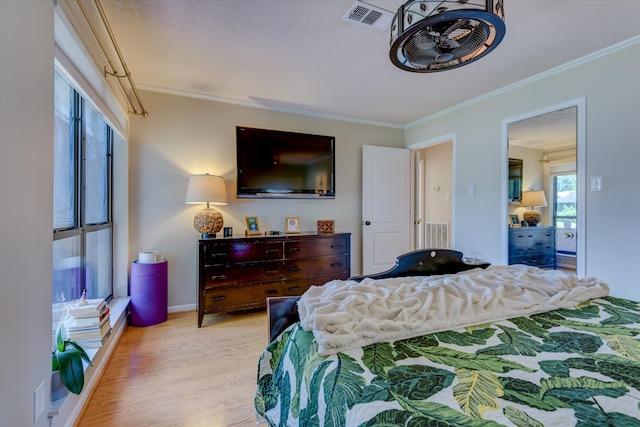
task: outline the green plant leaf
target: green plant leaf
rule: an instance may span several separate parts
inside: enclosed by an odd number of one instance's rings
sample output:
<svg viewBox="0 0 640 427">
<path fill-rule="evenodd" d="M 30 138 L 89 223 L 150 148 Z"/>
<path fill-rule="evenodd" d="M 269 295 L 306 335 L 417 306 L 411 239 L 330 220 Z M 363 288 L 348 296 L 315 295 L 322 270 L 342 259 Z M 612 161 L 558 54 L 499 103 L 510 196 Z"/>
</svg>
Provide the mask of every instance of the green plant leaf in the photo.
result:
<svg viewBox="0 0 640 427">
<path fill-rule="evenodd" d="M 456 374 L 458 382 L 453 388 L 453 394 L 461 409 L 465 413 L 475 418 L 483 418 L 484 414 L 487 410 L 494 410 L 499 408 L 497 399 L 503 395 L 503 389 L 496 373 L 489 371 L 479 371 L 461 368 L 456 370 Z"/>
<path fill-rule="evenodd" d="M 611 304 L 631 310 L 636 311 L 640 311 L 640 303 L 625 299 L 609 296 L 602 298 L 606 301 Z"/>
<path fill-rule="evenodd" d="M 607 343 L 609 347 L 615 351 L 623 356 L 633 360 L 637 362 L 640 361 L 640 342 L 632 338 L 626 336 L 618 335 L 614 335 L 612 336 L 603 336 Z"/>
<path fill-rule="evenodd" d="M 88 365 L 92 366 L 92 363 L 87 353 L 86 352 L 80 345 L 73 341 L 65 341 L 65 345 L 69 345 L 75 349 L 80 355 L 82 359 L 88 363 Z"/>
<path fill-rule="evenodd" d="M 474 418 L 460 412 L 445 405 L 428 401 L 412 401 L 394 394 L 394 397 L 406 411 L 408 411 L 416 417 L 416 421 L 421 420 L 425 421 L 412 424 L 406 423 L 410 425 L 448 427 L 503 427 L 494 421 Z"/>
<path fill-rule="evenodd" d="M 329 369 L 323 383 L 324 399 L 326 403 L 327 411 L 325 415 L 324 425 L 328 427 L 339 427 L 345 425 L 345 416 L 347 411 L 355 402 L 357 397 L 365 383 L 365 378 L 361 375 L 364 371 L 351 357 L 343 353 L 337 353 L 338 363 L 331 366 L 335 369 Z"/>
<path fill-rule="evenodd" d="M 484 328 L 480 329 L 468 330 L 465 332 L 451 331 L 447 331 L 434 334 L 439 342 L 461 346 L 483 345 L 486 344 L 487 340 L 495 334 L 495 329 L 489 328 Z"/>
<path fill-rule="evenodd" d="M 640 313 L 636 312 L 629 311 L 623 308 L 612 306 L 607 306 L 602 309 L 611 316 L 609 318 L 605 319 L 601 322 L 603 325 L 607 325 L 611 324 L 616 325 L 620 325 L 635 324 L 640 323 Z"/>
<path fill-rule="evenodd" d="M 507 377 L 500 377 L 503 387 L 503 394 L 502 399 L 516 403 L 525 405 L 529 407 L 546 411 L 554 411 L 560 408 L 568 408 L 569 404 L 551 396 L 547 396 L 542 400 L 539 393 L 540 387 L 537 385 L 528 381 Z"/>
<path fill-rule="evenodd" d="M 603 344 L 602 340 L 598 336 L 586 333 L 563 331 L 550 333 L 544 341 L 542 348 L 543 351 L 558 353 L 596 353 Z"/>
<path fill-rule="evenodd" d="M 502 344 L 478 350 L 476 354 L 507 355 L 515 355 L 534 356 L 540 352 L 542 348 L 542 344 L 533 339 L 525 333 L 509 327 L 501 325 L 497 326 L 504 331 L 498 334 L 498 338 L 502 341 Z"/>
<path fill-rule="evenodd" d="M 504 408 L 503 411 L 504 415 L 513 423 L 518 427 L 544 427 L 544 425 L 538 421 L 533 418 L 523 411 L 514 407 L 509 406 Z"/>
<path fill-rule="evenodd" d="M 79 394 L 82 390 L 84 385 L 84 369 L 81 354 L 73 347 L 61 352 L 56 352 L 61 378 L 62 382 L 68 390 L 75 394 Z"/>
<path fill-rule="evenodd" d="M 363 348 L 364 354 L 363 352 L 362 360 L 363 364 L 370 370 L 372 374 L 385 378 L 387 376 L 386 371 L 391 367 L 395 366 L 393 346 L 388 342 L 371 344 Z"/>
<path fill-rule="evenodd" d="M 504 359 L 497 356 L 487 355 L 479 355 L 462 352 L 450 348 L 429 346 L 421 347 L 412 346 L 411 343 L 404 342 L 402 348 L 403 351 L 407 350 L 408 353 L 425 357 L 434 362 L 439 363 L 456 368 L 466 368 L 476 370 L 487 370 L 497 372 L 507 372 L 511 370 L 520 370 L 526 372 L 534 372 L 536 371 L 521 364 Z M 399 347 L 396 347 L 397 352 Z"/>
<path fill-rule="evenodd" d="M 584 401 L 597 395 L 605 395 L 611 397 L 616 397 L 622 395 L 627 391 L 626 384 L 620 381 L 606 382 L 588 377 L 551 377 L 540 379 L 540 397 L 544 398 L 547 393 L 552 393 L 556 397 L 568 399 L 572 404 L 577 401 Z M 560 393 L 553 393 L 558 391 Z"/>
</svg>

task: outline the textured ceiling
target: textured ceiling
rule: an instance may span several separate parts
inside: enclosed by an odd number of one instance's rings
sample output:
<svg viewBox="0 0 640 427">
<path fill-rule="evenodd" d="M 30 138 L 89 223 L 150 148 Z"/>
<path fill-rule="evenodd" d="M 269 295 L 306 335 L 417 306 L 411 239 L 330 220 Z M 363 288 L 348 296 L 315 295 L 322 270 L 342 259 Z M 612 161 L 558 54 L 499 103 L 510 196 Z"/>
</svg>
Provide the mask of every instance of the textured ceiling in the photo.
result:
<svg viewBox="0 0 640 427">
<path fill-rule="evenodd" d="M 488 56 L 464 67 L 439 73 L 420 74 L 403 71 L 393 66 L 389 59 L 389 34 L 342 21 L 354 0 L 101 0 L 134 81 L 139 88 L 183 92 L 237 102 L 262 105 L 272 108 L 402 126 L 638 35 L 640 31 L 640 0 L 504 0 L 507 32 L 504 41 Z M 78 26 L 78 32 L 85 35 L 76 1 L 60 0 Z M 404 1 L 370 0 L 370 4 L 395 12 Z M 88 9 L 94 2 L 83 0 Z"/>
</svg>

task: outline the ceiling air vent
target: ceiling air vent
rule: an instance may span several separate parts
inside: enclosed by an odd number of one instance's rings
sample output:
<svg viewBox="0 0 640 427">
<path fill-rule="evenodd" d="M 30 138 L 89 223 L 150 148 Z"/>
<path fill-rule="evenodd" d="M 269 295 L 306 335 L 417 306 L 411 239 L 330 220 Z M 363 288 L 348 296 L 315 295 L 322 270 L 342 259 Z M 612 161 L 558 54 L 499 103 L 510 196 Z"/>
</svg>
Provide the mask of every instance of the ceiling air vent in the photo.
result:
<svg viewBox="0 0 640 427">
<path fill-rule="evenodd" d="M 393 18 L 393 13 L 384 9 L 369 5 L 360 1 L 356 1 L 347 12 L 343 18 L 344 21 L 353 23 L 380 31 L 387 31 L 390 27 L 391 22 Z"/>
</svg>

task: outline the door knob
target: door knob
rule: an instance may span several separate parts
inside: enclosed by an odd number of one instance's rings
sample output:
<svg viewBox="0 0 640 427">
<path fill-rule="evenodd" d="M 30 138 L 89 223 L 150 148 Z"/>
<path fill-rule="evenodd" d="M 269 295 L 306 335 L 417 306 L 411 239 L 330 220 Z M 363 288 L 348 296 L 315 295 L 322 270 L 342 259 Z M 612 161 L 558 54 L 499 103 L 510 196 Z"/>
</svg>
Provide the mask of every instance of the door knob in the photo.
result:
<svg viewBox="0 0 640 427">
<path fill-rule="evenodd" d="M 371 222 L 367 220 L 368 221 L 364 221 L 364 225 L 368 226 L 371 225 Z"/>
</svg>

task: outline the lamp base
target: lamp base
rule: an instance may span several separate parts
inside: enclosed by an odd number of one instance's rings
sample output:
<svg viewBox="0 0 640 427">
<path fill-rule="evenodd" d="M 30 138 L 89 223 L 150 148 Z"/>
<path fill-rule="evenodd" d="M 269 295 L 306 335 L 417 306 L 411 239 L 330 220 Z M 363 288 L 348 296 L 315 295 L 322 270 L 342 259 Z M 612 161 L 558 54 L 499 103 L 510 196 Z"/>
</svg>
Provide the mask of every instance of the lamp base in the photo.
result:
<svg viewBox="0 0 640 427">
<path fill-rule="evenodd" d="M 213 236 L 215 239 L 215 234 L 221 230 L 223 226 L 223 218 L 220 212 L 211 208 L 205 208 L 194 217 L 194 228 L 204 237 L 206 235 L 210 237 Z"/>
<path fill-rule="evenodd" d="M 214 239 L 216 238 L 216 234 L 211 234 L 203 233 L 201 236 L 202 239 Z"/>
<path fill-rule="evenodd" d="M 542 215 L 539 211 L 533 210 L 528 210 L 523 213 L 523 220 L 527 222 L 529 226 L 535 227 L 539 223 L 540 223 L 542 219 Z"/>
</svg>

